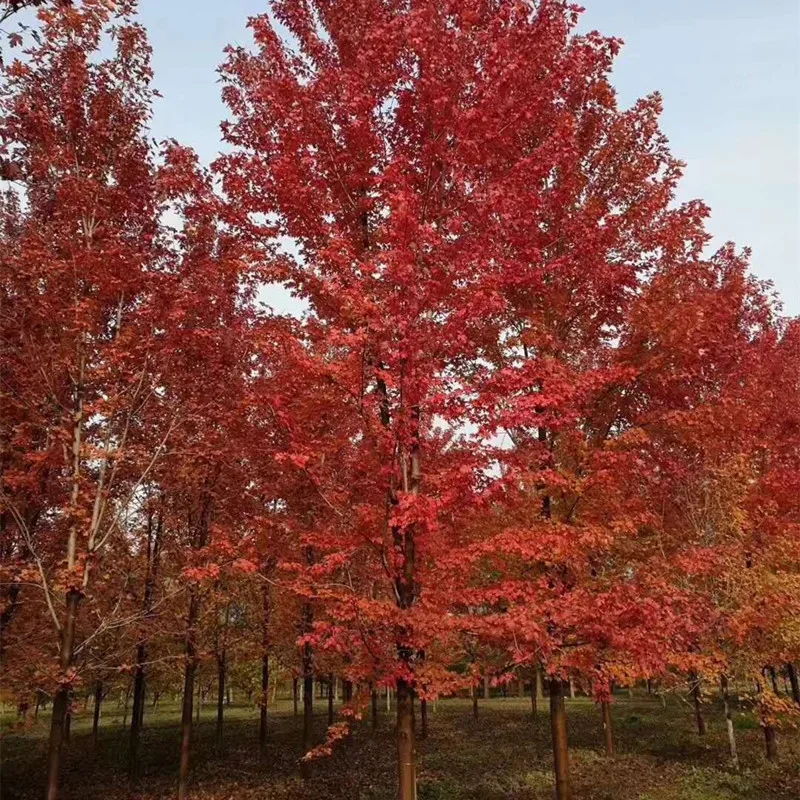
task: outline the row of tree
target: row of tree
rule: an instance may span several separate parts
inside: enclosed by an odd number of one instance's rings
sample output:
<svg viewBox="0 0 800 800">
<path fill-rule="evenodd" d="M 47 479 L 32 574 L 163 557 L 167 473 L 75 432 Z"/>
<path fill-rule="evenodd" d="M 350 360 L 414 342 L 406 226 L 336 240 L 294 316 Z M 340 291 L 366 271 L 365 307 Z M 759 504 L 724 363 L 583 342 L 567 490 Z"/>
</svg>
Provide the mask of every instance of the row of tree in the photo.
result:
<svg viewBox="0 0 800 800">
<path fill-rule="evenodd" d="M 261 709 L 261 743 L 267 742 L 267 703 L 274 664 L 301 681 L 309 720 L 315 677 L 340 676 L 347 707 L 355 711 L 388 686 L 396 693 L 399 798 L 416 796 L 414 705 L 491 680 L 501 684 L 544 671 L 549 691 L 558 798 L 570 797 L 564 695 L 569 680 L 598 699 L 610 738 L 610 686 L 644 679 L 688 687 L 699 708 L 701 681 L 746 681 L 774 757 L 776 727 L 797 709 L 768 679 L 783 670 L 798 700 L 795 664 L 800 655 L 800 323 L 782 318 L 770 288 L 748 275 L 748 255 L 728 245 L 709 255 L 705 205 L 674 200 L 681 169 L 658 126 L 658 94 L 620 110 L 608 77 L 620 41 L 575 31 L 579 10 L 559 0 L 522 3 L 479 0 L 276 0 L 249 24 L 255 46 L 228 49 L 221 74 L 229 118 L 222 126 L 227 152 L 206 169 L 186 146 L 147 138 L 153 96 L 150 50 L 132 2 L 42 3 L 29 47 L 2 70 L 0 155 L 7 184 L 0 209 L 2 632 L 4 683 L 23 700 L 52 698 L 47 798 L 57 798 L 62 745 L 74 697 L 95 691 L 97 713 L 106 687 L 129 675 L 132 693 L 130 763 L 135 776 L 146 682 L 170 687 L 181 674 L 183 711 L 178 797 L 186 797 L 199 663 L 214 658 L 221 706 L 230 672 L 259 652 L 260 672 L 252 689 Z M 276 314 L 265 302 L 272 287 L 287 287 L 298 301 L 295 315 Z M 305 726 L 304 753 L 324 754 L 348 729 L 340 720 L 321 744 Z"/>
</svg>

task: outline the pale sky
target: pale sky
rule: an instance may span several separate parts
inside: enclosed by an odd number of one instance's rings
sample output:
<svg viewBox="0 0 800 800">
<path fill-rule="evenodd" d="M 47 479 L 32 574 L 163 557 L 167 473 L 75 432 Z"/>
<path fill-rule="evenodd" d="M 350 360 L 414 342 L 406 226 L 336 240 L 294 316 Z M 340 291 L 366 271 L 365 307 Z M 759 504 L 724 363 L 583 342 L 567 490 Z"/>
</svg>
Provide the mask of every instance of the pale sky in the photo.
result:
<svg viewBox="0 0 800 800">
<path fill-rule="evenodd" d="M 623 106 L 656 89 L 664 95 L 665 109 L 662 124 L 676 155 L 688 163 L 679 199 L 702 197 L 713 209 L 709 227 L 719 243 L 730 240 L 753 249 L 752 270 L 758 277 L 772 280 L 783 299 L 785 314 L 800 315 L 800 0 L 583 0 L 586 11 L 582 25 L 626 40 L 612 77 Z M 141 18 L 148 29 L 153 47 L 156 85 L 164 97 L 156 107 L 152 133 L 158 138 L 173 137 L 194 148 L 209 162 L 219 150 L 219 123 L 225 116 L 214 74 L 226 43 L 247 44 L 246 17 L 266 10 L 266 0 L 140 0 Z"/>
</svg>

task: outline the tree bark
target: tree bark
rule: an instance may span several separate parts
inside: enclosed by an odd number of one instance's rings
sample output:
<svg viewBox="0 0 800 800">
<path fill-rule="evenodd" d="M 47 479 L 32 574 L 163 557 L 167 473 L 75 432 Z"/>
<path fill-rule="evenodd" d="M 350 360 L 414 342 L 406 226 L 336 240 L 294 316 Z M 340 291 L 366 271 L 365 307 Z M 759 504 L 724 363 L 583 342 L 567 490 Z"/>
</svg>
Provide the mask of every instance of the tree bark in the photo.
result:
<svg viewBox="0 0 800 800">
<path fill-rule="evenodd" d="M 198 660 L 196 644 L 196 628 L 199 611 L 199 598 L 196 590 L 192 589 L 187 624 L 187 634 L 185 646 L 185 652 L 186 662 L 185 666 L 181 729 L 182 729 L 178 787 L 178 799 L 183 800 L 187 797 L 190 759 L 190 751 L 193 716 L 194 686 Z M 200 708 L 200 702 L 198 702 L 198 713 Z"/>
<path fill-rule="evenodd" d="M 538 710 L 538 693 L 539 675 L 538 668 L 536 668 L 532 677 L 530 694 L 531 698 L 531 708 L 534 719 L 536 718 Z"/>
<path fill-rule="evenodd" d="M 304 755 L 313 750 L 313 695 L 314 691 L 313 680 L 313 652 L 310 644 L 306 641 L 303 645 L 302 656 L 303 686 L 303 738 L 302 742 Z M 313 621 L 313 612 L 310 604 L 306 603 L 303 609 L 303 632 L 311 633 Z M 304 777 L 310 777 L 311 765 L 309 761 L 302 761 L 302 772 Z"/>
<path fill-rule="evenodd" d="M 602 719 L 606 752 L 609 757 L 615 756 L 615 748 L 612 723 L 611 708 L 611 702 L 607 699 L 601 700 Z"/>
<path fill-rule="evenodd" d="M 798 680 L 797 670 L 792 662 L 786 664 L 786 668 L 791 688 L 791 691 L 793 699 L 796 704 L 800 705 L 800 683 Z"/>
<path fill-rule="evenodd" d="M 471 689 L 472 701 L 473 716 L 476 720 L 478 718 L 479 708 L 477 687 L 473 686 Z"/>
<path fill-rule="evenodd" d="M 103 687 L 101 681 L 97 681 L 95 685 L 94 698 L 93 717 L 92 736 L 93 748 L 96 752 L 98 740 L 99 725 L 103 695 L 102 689 Z"/>
<path fill-rule="evenodd" d="M 226 651 L 223 649 L 217 660 L 217 710 L 215 738 L 217 747 L 221 747 L 223 742 L 224 707 L 225 703 L 226 679 Z"/>
<path fill-rule="evenodd" d="M 554 769 L 556 788 L 555 800 L 571 800 L 571 792 L 569 774 L 568 743 L 563 681 L 554 677 L 549 682 L 551 731 L 552 735 L 554 762 Z"/>
<path fill-rule="evenodd" d="M 421 723 L 421 728 L 420 739 L 427 739 L 428 727 L 427 700 L 423 699 L 420 701 Z"/>
<path fill-rule="evenodd" d="M 765 750 L 767 760 L 771 762 L 777 760 L 778 754 L 776 729 L 773 725 L 764 723 L 763 726 L 765 741 Z"/>
<path fill-rule="evenodd" d="M 271 598 L 269 584 L 265 583 L 263 589 L 262 657 L 261 691 L 260 710 L 259 743 L 260 754 L 265 755 L 268 737 L 268 710 L 270 675 L 270 660 L 269 662 L 271 643 L 270 631 L 271 611 Z"/>
<path fill-rule="evenodd" d="M 698 735 L 705 735 L 706 731 L 706 724 L 703 716 L 701 706 L 701 699 L 700 680 L 696 673 L 690 673 L 690 683 L 696 723 L 698 731 Z"/>
<path fill-rule="evenodd" d="M 372 725 L 373 730 L 377 729 L 378 725 L 378 694 L 377 690 L 374 686 L 371 690 L 371 703 Z"/>
<path fill-rule="evenodd" d="M 399 788 L 398 795 L 399 800 L 416 800 L 415 744 L 413 710 L 413 689 L 405 680 L 397 680 L 397 748 Z"/>
<path fill-rule="evenodd" d="M 65 718 L 68 712 L 70 688 L 65 681 L 59 687 L 54 696 L 48 752 L 47 800 L 57 800 L 59 789 L 61 755 L 64 737 Z M 60 653 L 60 665 L 62 676 L 66 675 L 72 664 L 74 647 L 75 627 L 80 594 L 77 590 L 73 589 L 67 595 L 65 616 L 61 634 Z"/>
<path fill-rule="evenodd" d="M 129 742 L 128 775 L 129 779 L 135 779 L 137 771 L 139 742 L 144 702 L 145 678 L 146 646 L 143 642 L 137 646 L 136 665 L 134 676 L 133 705 Z"/>
<path fill-rule="evenodd" d="M 733 722 L 729 699 L 729 689 L 727 676 L 723 674 L 721 677 L 721 690 L 724 707 L 724 712 L 726 720 L 726 729 L 731 760 L 734 770 L 738 772 L 739 768 L 739 762 Z"/>
</svg>

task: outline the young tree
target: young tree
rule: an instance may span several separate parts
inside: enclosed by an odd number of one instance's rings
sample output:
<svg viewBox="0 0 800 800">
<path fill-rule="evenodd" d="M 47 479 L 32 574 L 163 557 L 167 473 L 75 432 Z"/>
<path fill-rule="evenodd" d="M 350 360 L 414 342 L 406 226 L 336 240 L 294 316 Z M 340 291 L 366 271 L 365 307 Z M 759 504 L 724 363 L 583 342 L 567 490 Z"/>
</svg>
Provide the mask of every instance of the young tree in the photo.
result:
<svg viewBox="0 0 800 800">
<path fill-rule="evenodd" d="M 95 574 L 102 573 L 104 554 L 119 541 L 128 511 L 170 432 L 154 423 L 146 432 L 143 420 L 157 405 L 158 346 L 154 338 L 153 310 L 163 301 L 158 269 L 162 253 L 155 171 L 145 131 L 151 105 L 149 50 L 143 30 L 123 14 L 113 27 L 115 51 L 108 59 L 97 57 L 107 17 L 99 3 L 87 2 L 80 7 L 43 10 L 40 42 L 28 52 L 28 60 L 7 66 L 2 94 L 4 155 L 20 166 L 24 204 L 15 214 L 15 241 L 3 258 L 3 288 L 8 301 L 3 317 L 5 402 L 11 427 L 3 433 L 16 468 L 3 470 L 3 513 L 25 546 L 27 565 L 36 576 L 50 619 L 58 656 L 51 683 L 54 691 L 48 774 L 48 797 L 57 796 L 61 743 L 71 693 L 79 681 L 75 657 L 92 631 L 81 622 L 80 605 L 94 601 Z"/>
</svg>

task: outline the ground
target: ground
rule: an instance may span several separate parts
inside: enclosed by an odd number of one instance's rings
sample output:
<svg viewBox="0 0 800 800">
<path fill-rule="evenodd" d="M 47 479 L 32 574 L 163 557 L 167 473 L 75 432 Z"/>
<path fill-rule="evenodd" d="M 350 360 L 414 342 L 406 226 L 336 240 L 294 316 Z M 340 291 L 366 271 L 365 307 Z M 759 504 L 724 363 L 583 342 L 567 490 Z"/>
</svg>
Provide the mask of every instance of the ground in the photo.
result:
<svg viewBox="0 0 800 800">
<path fill-rule="evenodd" d="M 679 698 L 671 696 L 665 710 L 657 698 L 643 694 L 617 697 L 613 709 L 618 755 L 612 760 L 605 758 L 599 710 L 587 697 L 568 701 L 571 768 L 575 800 L 792 800 L 800 799 L 800 732 L 788 730 L 779 735 L 780 760 L 772 765 L 764 761 L 762 732 L 749 713 L 736 713 L 736 727 L 742 770 L 735 775 L 728 766 L 724 720 L 719 704 L 710 699 L 705 710 L 710 732 L 702 739 L 694 733 L 691 711 Z M 300 744 L 300 718 L 293 716 L 289 701 L 280 702 L 270 712 L 271 747 L 263 761 L 257 754 L 258 712 L 251 707 L 235 706 L 226 709 L 225 740 L 221 751 L 214 744 L 215 709 L 207 705 L 194 740 L 192 797 L 201 800 L 392 800 L 395 772 L 391 717 L 382 708 L 378 732 L 373 732 L 368 719 L 357 724 L 351 738 L 338 745 L 333 755 L 316 762 L 311 780 L 300 780 L 296 759 Z M 552 800 L 552 786 L 548 718 L 542 711 L 534 723 L 529 700 L 508 697 L 482 701 L 478 720 L 474 720 L 469 700 L 444 700 L 429 715 L 429 737 L 419 744 L 419 800 Z M 157 712 L 148 709 L 141 748 L 141 778 L 133 791 L 125 779 L 127 740 L 119 708 L 107 701 L 96 754 L 92 750 L 90 711 L 76 717 L 65 759 L 62 800 L 151 799 L 173 797 L 179 745 L 178 706 L 161 704 Z M 5 800 L 39 800 L 43 796 L 47 713 L 40 715 L 40 722 L 21 728 L 8 709 L 3 721 L 1 798 Z M 318 701 L 319 735 L 324 735 L 325 701 Z"/>
</svg>

